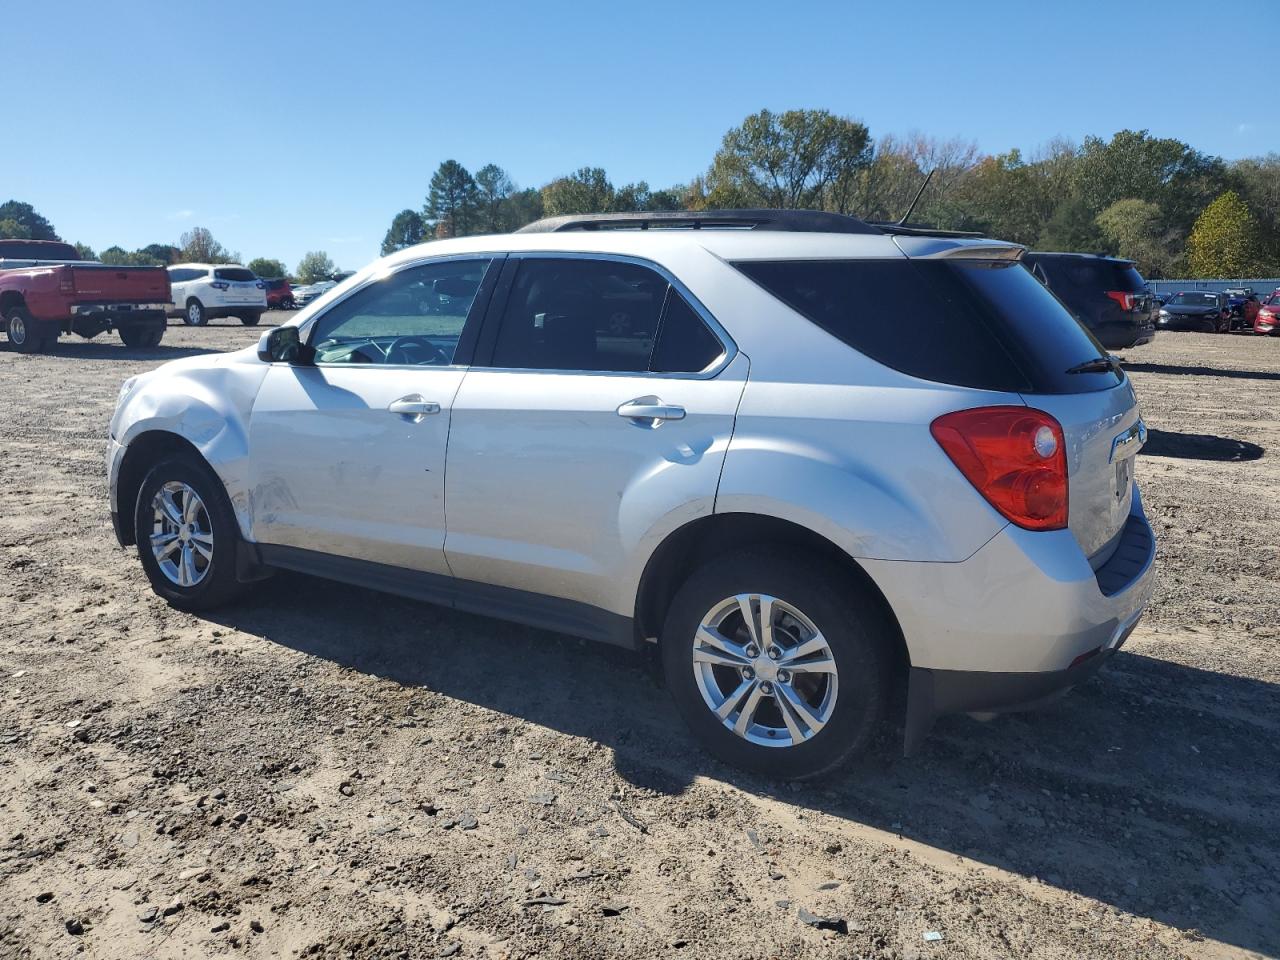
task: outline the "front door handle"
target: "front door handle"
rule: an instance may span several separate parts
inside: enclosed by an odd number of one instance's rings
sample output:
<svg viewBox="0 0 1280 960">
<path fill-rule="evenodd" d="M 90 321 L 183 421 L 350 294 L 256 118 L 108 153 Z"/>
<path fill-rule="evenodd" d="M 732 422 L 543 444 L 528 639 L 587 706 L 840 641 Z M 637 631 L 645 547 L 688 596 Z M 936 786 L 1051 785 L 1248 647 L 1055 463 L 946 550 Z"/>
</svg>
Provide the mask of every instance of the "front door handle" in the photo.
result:
<svg viewBox="0 0 1280 960">
<path fill-rule="evenodd" d="M 648 396 L 631 400 L 620 405 L 616 411 L 619 416 L 630 419 L 640 424 L 655 427 L 668 420 L 681 420 L 687 415 L 684 407 L 664 403 L 661 399 L 655 396 Z"/>
<path fill-rule="evenodd" d="M 387 408 L 389 412 L 400 416 L 412 422 L 419 422 L 428 415 L 438 414 L 441 408 L 438 403 L 424 400 L 420 394 L 412 394 L 392 401 Z"/>
</svg>

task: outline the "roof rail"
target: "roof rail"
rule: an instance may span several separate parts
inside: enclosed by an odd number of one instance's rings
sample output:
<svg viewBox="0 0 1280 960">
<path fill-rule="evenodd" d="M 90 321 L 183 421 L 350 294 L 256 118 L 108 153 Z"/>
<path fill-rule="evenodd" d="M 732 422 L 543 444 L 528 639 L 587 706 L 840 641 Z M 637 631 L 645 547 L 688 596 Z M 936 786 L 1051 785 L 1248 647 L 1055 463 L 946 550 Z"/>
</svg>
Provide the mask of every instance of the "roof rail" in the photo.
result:
<svg viewBox="0 0 1280 960">
<path fill-rule="evenodd" d="M 569 215 L 541 219 L 518 229 L 518 233 L 541 233 L 630 229 L 744 229 L 766 231 L 862 234 L 881 234 L 887 231 L 847 215 L 810 210 L 751 209 L 639 212 Z"/>
</svg>

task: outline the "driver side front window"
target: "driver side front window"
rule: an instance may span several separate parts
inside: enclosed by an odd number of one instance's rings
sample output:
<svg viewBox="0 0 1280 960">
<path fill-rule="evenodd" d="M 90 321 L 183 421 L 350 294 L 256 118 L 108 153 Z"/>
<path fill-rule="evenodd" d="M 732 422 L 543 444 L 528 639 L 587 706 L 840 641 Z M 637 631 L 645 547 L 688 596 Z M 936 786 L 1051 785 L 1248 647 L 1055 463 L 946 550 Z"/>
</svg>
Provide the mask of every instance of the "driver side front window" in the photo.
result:
<svg viewBox="0 0 1280 960">
<path fill-rule="evenodd" d="M 478 259 L 445 261 L 404 269 L 375 282 L 337 304 L 315 321 L 308 342 L 315 351 L 316 364 L 381 364 L 446 366 L 451 364 L 467 318 L 490 260 Z"/>
</svg>

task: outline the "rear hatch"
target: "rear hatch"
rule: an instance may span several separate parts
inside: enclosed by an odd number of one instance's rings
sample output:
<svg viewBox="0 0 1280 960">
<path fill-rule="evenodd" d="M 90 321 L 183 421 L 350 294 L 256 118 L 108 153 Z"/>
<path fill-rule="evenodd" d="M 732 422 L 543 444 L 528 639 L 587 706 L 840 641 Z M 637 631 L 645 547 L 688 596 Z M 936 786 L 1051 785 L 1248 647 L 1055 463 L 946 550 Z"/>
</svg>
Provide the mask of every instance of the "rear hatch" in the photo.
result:
<svg viewBox="0 0 1280 960">
<path fill-rule="evenodd" d="M 1063 430 L 1068 476 L 1068 527 L 1095 568 L 1105 562 L 1127 518 L 1132 500 L 1132 459 L 1140 445 L 1136 396 L 1123 372 L 1108 363 L 1102 346 L 1017 259 L 1020 248 L 997 244 L 942 246 L 914 238 L 895 238 L 903 252 L 925 254 L 912 259 L 771 261 L 739 261 L 733 265 L 820 327 L 872 359 L 914 377 L 974 389 L 972 407 L 992 404 L 982 391 L 1020 394 L 1025 403 L 1057 418 Z"/>
<path fill-rule="evenodd" d="M 213 284 L 214 289 L 220 291 L 218 298 L 222 303 L 233 304 L 249 304 L 253 305 L 265 303 L 265 283 L 257 278 L 255 274 L 247 268 L 237 267 L 215 268 Z"/>
<path fill-rule="evenodd" d="M 71 273 L 76 301 L 83 303 L 167 303 L 170 299 L 169 273 L 162 267 L 127 267 L 102 264 L 77 264 L 64 268 Z"/>
</svg>

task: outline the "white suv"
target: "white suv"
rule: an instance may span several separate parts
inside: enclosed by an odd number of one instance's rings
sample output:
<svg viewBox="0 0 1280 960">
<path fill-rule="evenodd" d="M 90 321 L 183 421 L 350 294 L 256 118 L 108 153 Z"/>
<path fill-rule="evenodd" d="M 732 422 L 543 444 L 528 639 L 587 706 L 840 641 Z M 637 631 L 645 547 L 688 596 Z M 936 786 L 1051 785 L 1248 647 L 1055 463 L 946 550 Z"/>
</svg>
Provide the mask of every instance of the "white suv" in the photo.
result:
<svg viewBox="0 0 1280 960">
<path fill-rule="evenodd" d="M 243 325 L 256 326 L 266 308 L 266 285 L 253 272 L 242 266 L 229 264 L 176 264 L 168 267 L 172 300 L 168 316 L 181 317 L 187 325 L 200 326 L 215 318 L 238 317 Z"/>
<path fill-rule="evenodd" d="M 194 610 L 225 602 L 280 567 L 631 647 L 658 643 L 674 702 L 705 746 L 727 761 L 789 779 L 824 773 L 866 742 L 897 686 L 906 683 L 906 748 L 914 748 L 940 713 L 1018 708 L 1055 696 L 1095 672 L 1131 633 L 1151 593 L 1154 541 L 1131 470 L 1146 434 L 1131 385 L 1113 360 L 1020 263 L 1021 246 L 870 225 L 832 213 L 736 211 L 551 219 L 514 234 L 432 242 L 378 261 L 242 353 L 186 358 L 125 382 L 111 426 L 108 458 L 112 517 L 121 545 L 135 543 L 154 589 L 175 606 Z"/>
</svg>

